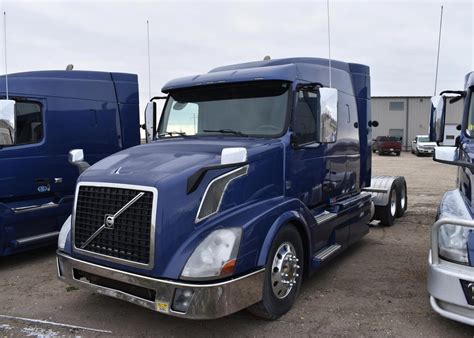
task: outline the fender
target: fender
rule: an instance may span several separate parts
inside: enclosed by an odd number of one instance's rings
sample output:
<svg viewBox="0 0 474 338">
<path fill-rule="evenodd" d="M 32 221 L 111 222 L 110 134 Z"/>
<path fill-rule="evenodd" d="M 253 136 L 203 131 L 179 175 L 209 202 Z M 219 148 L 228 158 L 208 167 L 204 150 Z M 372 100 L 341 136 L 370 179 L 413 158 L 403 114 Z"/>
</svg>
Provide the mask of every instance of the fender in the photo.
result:
<svg viewBox="0 0 474 338">
<path fill-rule="evenodd" d="M 300 210 L 289 210 L 280 215 L 273 223 L 269 230 L 267 235 L 262 245 L 259 256 L 258 261 L 258 266 L 264 266 L 267 262 L 269 253 L 273 242 L 277 234 L 282 227 L 288 223 L 296 223 L 297 230 L 303 233 L 302 240 L 306 255 L 305 260 L 305 271 L 310 261 L 309 259 L 312 251 L 311 249 L 310 232 L 307 218 L 302 214 L 304 209 L 300 208 Z"/>
</svg>

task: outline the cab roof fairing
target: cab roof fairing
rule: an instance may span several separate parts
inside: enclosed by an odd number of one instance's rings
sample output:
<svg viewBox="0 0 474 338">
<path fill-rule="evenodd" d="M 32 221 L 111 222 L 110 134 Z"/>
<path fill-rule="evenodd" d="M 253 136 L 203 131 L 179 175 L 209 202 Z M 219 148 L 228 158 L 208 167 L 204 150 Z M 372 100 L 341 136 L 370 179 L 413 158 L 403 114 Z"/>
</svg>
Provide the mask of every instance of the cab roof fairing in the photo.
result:
<svg viewBox="0 0 474 338">
<path fill-rule="evenodd" d="M 176 89 L 182 89 L 197 86 L 202 86 L 223 83 L 231 83 L 246 82 L 260 80 L 277 80 L 293 82 L 297 80 L 304 82 L 317 82 L 321 83 L 325 86 L 329 86 L 329 81 L 328 60 L 317 58 L 294 58 L 290 59 L 282 59 L 251 62 L 233 65 L 216 68 L 205 74 L 185 77 L 172 80 L 165 84 L 162 90 L 165 94 Z M 361 76 L 365 78 L 369 78 L 369 67 L 363 65 L 346 63 L 334 60 L 331 63 L 332 85 L 342 91 L 352 95 L 356 94 L 365 98 L 370 98 L 370 89 L 365 87 L 353 89 L 351 76 Z M 365 84 L 370 82 L 363 81 Z"/>
</svg>

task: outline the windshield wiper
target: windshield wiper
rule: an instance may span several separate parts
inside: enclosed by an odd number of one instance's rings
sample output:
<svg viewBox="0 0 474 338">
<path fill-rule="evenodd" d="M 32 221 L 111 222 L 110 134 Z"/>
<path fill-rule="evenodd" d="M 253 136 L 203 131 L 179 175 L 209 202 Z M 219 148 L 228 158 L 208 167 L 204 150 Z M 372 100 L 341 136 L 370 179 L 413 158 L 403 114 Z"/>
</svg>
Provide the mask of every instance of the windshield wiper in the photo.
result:
<svg viewBox="0 0 474 338">
<path fill-rule="evenodd" d="M 239 131 L 237 131 L 230 129 L 222 129 L 214 130 L 206 129 L 202 131 L 205 132 L 213 132 L 225 134 L 232 134 L 240 136 L 244 136 L 245 137 L 249 135 L 243 133 Z"/>
<path fill-rule="evenodd" d="M 162 137 L 167 135 L 171 136 L 176 135 L 182 136 L 186 136 L 186 133 L 184 132 L 171 131 L 167 131 L 167 132 L 162 133 L 158 135 L 158 137 Z"/>
</svg>

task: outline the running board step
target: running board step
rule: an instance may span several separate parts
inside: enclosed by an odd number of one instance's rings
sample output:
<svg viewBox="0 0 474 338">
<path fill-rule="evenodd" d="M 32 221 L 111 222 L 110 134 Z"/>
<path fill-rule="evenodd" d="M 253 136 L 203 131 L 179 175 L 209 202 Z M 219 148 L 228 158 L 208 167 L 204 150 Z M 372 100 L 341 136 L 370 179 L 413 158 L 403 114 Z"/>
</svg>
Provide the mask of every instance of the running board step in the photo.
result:
<svg viewBox="0 0 474 338">
<path fill-rule="evenodd" d="M 327 259 L 341 248 L 341 245 L 337 244 L 334 244 L 321 250 L 313 256 L 313 261 L 315 261 L 318 263 L 319 263 Z"/>
<path fill-rule="evenodd" d="M 59 231 L 54 231 L 56 232 L 52 232 L 34 236 L 22 238 L 17 240 L 13 242 L 15 247 L 18 247 L 32 244 L 36 242 L 46 241 L 51 240 L 58 237 L 59 233 Z"/>
<path fill-rule="evenodd" d="M 325 211 L 325 212 L 322 213 L 314 217 L 318 225 L 322 224 L 331 220 L 338 216 L 336 215 L 338 214 Z"/>
</svg>

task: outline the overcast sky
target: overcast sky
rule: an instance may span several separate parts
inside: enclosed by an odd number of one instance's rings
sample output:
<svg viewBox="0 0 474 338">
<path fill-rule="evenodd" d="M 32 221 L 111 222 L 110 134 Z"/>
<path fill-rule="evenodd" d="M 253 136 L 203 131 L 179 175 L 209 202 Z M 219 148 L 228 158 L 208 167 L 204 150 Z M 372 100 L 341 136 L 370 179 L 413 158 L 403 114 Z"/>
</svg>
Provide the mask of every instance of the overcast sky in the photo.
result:
<svg viewBox="0 0 474 338">
<path fill-rule="evenodd" d="M 28 2 L 0 0 L 1 10 L 7 12 L 8 70 L 12 72 L 51 69 L 63 69 L 71 62 L 75 69 L 113 71 L 137 73 L 139 77 L 141 102 L 148 100 L 148 86 L 146 20 L 150 20 L 151 80 L 152 95 L 159 95 L 163 85 L 172 78 L 205 72 L 217 66 L 262 59 L 266 55 L 276 58 L 296 56 L 328 57 L 326 1 L 232 1 L 76 2 L 68 1 L 46 2 L 32 1 Z M 342 1 L 330 0 L 332 55 L 334 59 L 366 64 L 371 67 L 372 83 L 372 95 L 433 95 L 440 8 L 444 3 L 444 13 L 438 89 L 462 89 L 464 75 L 474 69 L 474 5 L 472 0 L 444 1 Z M 0 70 L 4 73 L 3 61 Z"/>
</svg>

